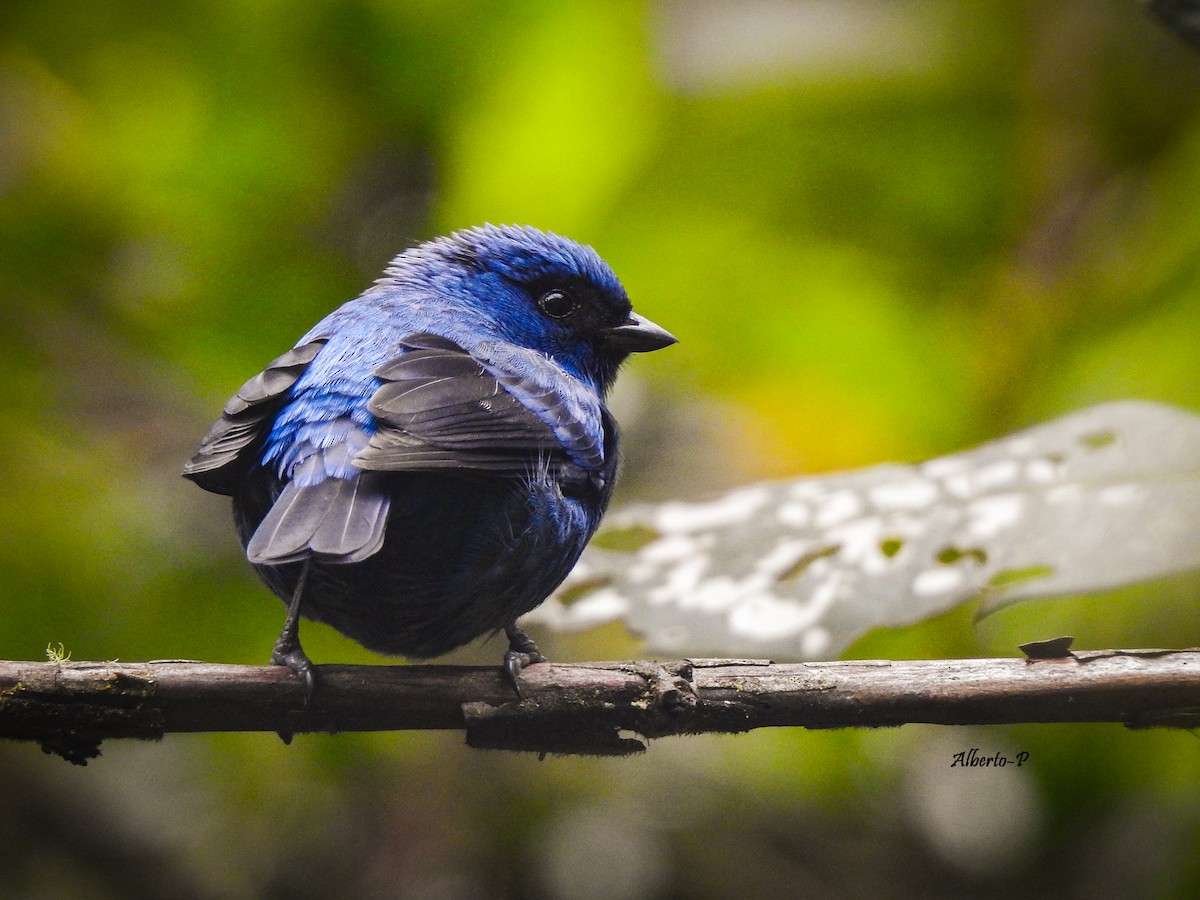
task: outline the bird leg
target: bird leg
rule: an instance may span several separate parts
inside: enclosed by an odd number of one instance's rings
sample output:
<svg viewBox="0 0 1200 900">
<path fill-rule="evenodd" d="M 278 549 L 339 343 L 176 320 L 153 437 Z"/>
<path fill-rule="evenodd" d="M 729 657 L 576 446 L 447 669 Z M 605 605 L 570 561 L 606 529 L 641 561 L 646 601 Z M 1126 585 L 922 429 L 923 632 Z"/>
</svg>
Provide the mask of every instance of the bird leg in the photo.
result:
<svg viewBox="0 0 1200 900">
<path fill-rule="evenodd" d="M 504 657 L 503 664 L 503 671 L 515 690 L 518 700 L 523 698 L 518 678 L 522 669 L 532 664 L 546 662 L 546 657 L 541 654 L 533 640 L 521 629 L 514 622 L 505 627 L 505 633 L 509 641 L 509 648 Z"/>
<path fill-rule="evenodd" d="M 301 647 L 299 636 L 299 623 L 302 598 L 308 575 L 311 559 L 306 559 L 303 563 L 293 595 L 289 604 L 284 624 L 273 650 L 270 663 L 288 667 L 303 680 L 306 692 L 306 705 L 311 702 L 316 686 L 316 674 L 314 666 Z"/>
</svg>

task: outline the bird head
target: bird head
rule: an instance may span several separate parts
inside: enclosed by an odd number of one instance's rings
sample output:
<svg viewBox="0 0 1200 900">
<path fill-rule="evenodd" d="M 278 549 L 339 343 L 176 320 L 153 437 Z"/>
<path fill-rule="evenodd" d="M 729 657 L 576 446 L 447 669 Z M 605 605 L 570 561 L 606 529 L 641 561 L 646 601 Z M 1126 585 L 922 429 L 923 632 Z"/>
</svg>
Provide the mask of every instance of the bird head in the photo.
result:
<svg viewBox="0 0 1200 900">
<path fill-rule="evenodd" d="M 414 269 L 422 271 L 437 295 L 455 303 L 483 328 L 480 337 L 507 341 L 544 354 L 604 393 L 610 387 L 619 367 L 630 353 L 656 350 L 677 342 L 670 333 L 634 312 L 626 292 L 613 271 L 593 249 L 557 235 L 525 226 L 483 226 L 458 231 L 408 251 Z"/>
</svg>

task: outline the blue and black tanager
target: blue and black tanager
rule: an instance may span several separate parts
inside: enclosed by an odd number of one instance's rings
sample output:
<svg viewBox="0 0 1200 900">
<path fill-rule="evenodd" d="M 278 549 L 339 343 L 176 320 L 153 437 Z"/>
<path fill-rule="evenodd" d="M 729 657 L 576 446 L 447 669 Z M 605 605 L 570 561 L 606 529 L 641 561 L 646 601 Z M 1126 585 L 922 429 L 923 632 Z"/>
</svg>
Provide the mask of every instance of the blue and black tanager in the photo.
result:
<svg viewBox="0 0 1200 900">
<path fill-rule="evenodd" d="M 235 393 L 183 472 L 206 490 L 232 496 L 236 527 L 256 573 L 289 607 L 271 659 L 301 675 L 311 697 L 316 674 L 299 641 L 299 616 L 324 622 L 374 651 L 418 659 L 438 656 L 489 632 L 505 630 L 509 644 L 503 668 L 519 695 L 518 673 L 525 665 L 545 659 L 516 622 L 562 582 L 601 521 L 617 475 L 618 431 L 604 399 L 628 353 L 660 349 L 676 342 L 671 334 L 635 313 L 619 279 L 592 248 L 528 227 L 484 225 L 433 240 L 399 254 L 371 288 L 330 314 Z"/>
</svg>

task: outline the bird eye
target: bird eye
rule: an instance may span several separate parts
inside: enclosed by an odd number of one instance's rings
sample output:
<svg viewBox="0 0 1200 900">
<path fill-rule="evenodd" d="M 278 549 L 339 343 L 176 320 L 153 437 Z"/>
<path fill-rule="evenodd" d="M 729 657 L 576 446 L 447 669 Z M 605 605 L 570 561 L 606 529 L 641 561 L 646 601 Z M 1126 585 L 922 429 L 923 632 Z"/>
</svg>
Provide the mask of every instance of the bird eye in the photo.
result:
<svg viewBox="0 0 1200 900">
<path fill-rule="evenodd" d="M 539 310 L 548 317 L 556 319 L 564 318 L 574 312 L 577 307 L 575 299 L 569 294 L 561 290 L 554 289 L 547 292 L 541 296 L 537 302 Z"/>
</svg>

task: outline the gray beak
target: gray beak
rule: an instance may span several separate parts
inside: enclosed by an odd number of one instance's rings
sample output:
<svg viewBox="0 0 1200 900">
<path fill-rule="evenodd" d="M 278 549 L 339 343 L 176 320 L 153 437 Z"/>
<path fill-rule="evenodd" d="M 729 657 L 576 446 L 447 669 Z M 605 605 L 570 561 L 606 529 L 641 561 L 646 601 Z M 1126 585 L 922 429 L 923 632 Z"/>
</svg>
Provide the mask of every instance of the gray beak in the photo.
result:
<svg viewBox="0 0 1200 900">
<path fill-rule="evenodd" d="M 676 337 L 651 321 L 631 311 L 629 318 L 625 323 L 608 329 L 605 335 L 605 343 L 608 347 L 629 352 L 645 352 L 661 349 L 678 342 Z"/>
</svg>

